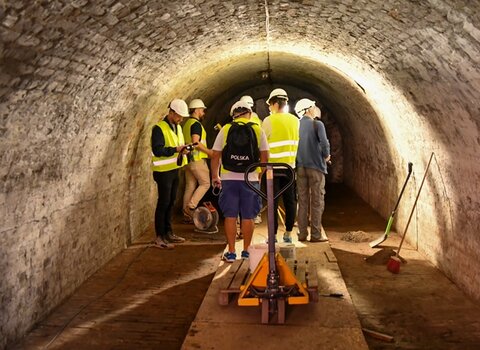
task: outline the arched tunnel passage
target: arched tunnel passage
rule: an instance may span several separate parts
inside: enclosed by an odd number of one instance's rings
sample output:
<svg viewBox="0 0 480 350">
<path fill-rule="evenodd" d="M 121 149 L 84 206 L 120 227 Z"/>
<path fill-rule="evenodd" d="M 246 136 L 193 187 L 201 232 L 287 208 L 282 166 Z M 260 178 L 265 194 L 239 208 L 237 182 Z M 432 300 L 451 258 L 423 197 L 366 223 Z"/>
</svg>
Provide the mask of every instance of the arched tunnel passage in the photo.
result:
<svg viewBox="0 0 480 350">
<path fill-rule="evenodd" d="M 210 1 L 173 2 L 157 1 L 21 1 L 0 3 L 0 111 L 1 203 L 1 264 L 4 277 L 0 286 L 2 323 L 2 339 L 16 339 L 140 233 L 151 223 L 156 195 L 151 178 L 149 140 L 152 124 L 165 113 L 169 101 L 175 97 L 204 99 L 213 118 L 225 116 L 232 101 L 247 92 L 256 97 L 259 107 L 272 87 L 285 86 L 292 95 L 308 94 L 324 106 L 342 134 L 343 181 L 386 218 L 395 200 L 409 160 L 414 163 L 413 185 L 407 189 L 404 203 L 412 202 L 431 151 L 436 154 L 408 238 L 417 248 L 473 298 L 480 298 L 478 218 L 480 210 L 478 153 L 480 149 L 479 114 L 480 5 L 476 2 L 431 0 L 423 2 L 310 1 L 294 2 L 258 1 L 214 3 Z M 409 208 L 406 204 L 396 215 L 397 227 L 405 227 Z M 269 80 L 262 80 L 262 72 L 269 72 Z"/>
</svg>

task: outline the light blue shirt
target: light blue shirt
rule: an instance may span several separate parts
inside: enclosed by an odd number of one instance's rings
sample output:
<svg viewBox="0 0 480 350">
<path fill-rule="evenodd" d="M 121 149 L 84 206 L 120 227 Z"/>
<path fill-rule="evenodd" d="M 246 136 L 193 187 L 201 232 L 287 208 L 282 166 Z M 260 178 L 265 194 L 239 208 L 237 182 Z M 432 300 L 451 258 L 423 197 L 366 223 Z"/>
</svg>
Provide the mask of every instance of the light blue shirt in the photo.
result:
<svg viewBox="0 0 480 350">
<path fill-rule="evenodd" d="M 324 124 L 320 121 L 304 116 L 300 121 L 299 141 L 296 162 L 297 167 L 311 168 L 316 169 L 327 175 L 327 165 L 325 160 L 330 154 L 330 145 L 328 141 Z M 316 137 L 315 130 L 313 123 L 317 123 L 318 128 Z"/>
</svg>

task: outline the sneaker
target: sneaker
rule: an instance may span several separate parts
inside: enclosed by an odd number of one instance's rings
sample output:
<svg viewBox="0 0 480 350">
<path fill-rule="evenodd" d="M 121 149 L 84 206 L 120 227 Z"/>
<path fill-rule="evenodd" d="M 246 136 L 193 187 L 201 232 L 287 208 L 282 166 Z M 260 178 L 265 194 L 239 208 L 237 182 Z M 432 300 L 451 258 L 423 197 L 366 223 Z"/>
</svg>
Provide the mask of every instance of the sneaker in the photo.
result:
<svg viewBox="0 0 480 350">
<path fill-rule="evenodd" d="M 260 212 L 255 218 L 254 221 L 255 224 L 258 224 L 262 223 L 262 220 Z"/>
<path fill-rule="evenodd" d="M 286 243 L 292 243 L 291 232 L 292 231 L 285 231 L 283 238 L 283 242 Z"/>
<path fill-rule="evenodd" d="M 322 242 L 327 242 L 328 240 L 328 238 L 324 237 L 317 238 L 315 237 L 311 237 L 310 240 L 311 243 Z"/>
<path fill-rule="evenodd" d="M 249 252 L 244 250 L 241 252 L 241 258 L 244 259 L 248 259 L 249 257 Z"/>
<path fill-rule="evenodd" d="M 185 217 L 186 216 L 189 217 L 193 219 L 193 213 L 194 215 L 195 208 L 191 208 L 187 207 L 183 209 L 183 213 Z"/>
<path fill-rule="evenodd" d="M 225 261 L 229 263 L 233 263 L 236 259 L 236 253 L 234 252 L 225 252 L 222 258 Z"/>
<path fill-rule="evenodd" d="M 164 249 L 174 249 L 175 246 L 172 244 L 166 241 L 160 237 L 157 237 L 155 241 L 153 242 L 153 246 L 157 248 Z"/>
<path fill-rule="evenodd" d="M 185 242 L 185 238 L 178 236 L 175 234 L 171 232 L 169 233 L 167 233 L 167 235 L 166 240 L 171 243 L 183 243 Z"/>
</svg>

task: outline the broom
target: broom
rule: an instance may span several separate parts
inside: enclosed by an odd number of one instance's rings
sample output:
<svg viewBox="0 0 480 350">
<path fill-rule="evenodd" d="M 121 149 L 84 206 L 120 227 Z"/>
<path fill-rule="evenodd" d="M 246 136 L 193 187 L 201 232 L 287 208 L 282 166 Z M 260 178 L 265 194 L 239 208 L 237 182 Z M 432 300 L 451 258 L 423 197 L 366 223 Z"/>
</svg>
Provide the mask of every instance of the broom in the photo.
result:
<svg viewBox="0 0 480 350">
<path fill-rule="evenodd" d="M 427 174 L 432 160 L 435 153 L 432 152 L 421 183 L 416 197 L 409 217 L 405 228 L 403 234 L 400 244 L 395 255 L 390 258 L 387 264 L 387 268 L 390 272 L 394 273 L 398 273 L 400 269 L 400 265 L 401 261 L 399 257 L 399 253 L 401 249 L 410 223 L 415 209 L 422 189 Z"/>
</svg>

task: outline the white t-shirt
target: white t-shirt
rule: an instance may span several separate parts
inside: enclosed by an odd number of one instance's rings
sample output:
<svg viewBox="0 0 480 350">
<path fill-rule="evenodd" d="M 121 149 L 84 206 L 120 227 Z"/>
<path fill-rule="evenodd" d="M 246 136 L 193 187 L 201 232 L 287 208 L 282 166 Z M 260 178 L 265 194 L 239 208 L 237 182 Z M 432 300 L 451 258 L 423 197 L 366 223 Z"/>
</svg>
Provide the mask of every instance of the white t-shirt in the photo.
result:
<svg viewBox="0 0 480 350">
<path fill-rule="evenodd" d="M 215 140 L 214 144 L 212 148 L 215 151 L 223 151 L 224 142 L 225 132 L 224 133 L 225 128 L 222 128 L 218 134 Z M 231 172 L 221 173 L 221 180 L 244 180 L 244 173 Z M 260 151 L 268 151 L 269 147 L 265 133 L 263 130 L 260 130 L 260 148 L 259 146 Z M 258 181 L 258 172 L 251 172 L 248 176 L 249 181 Z"/>
</svg>

